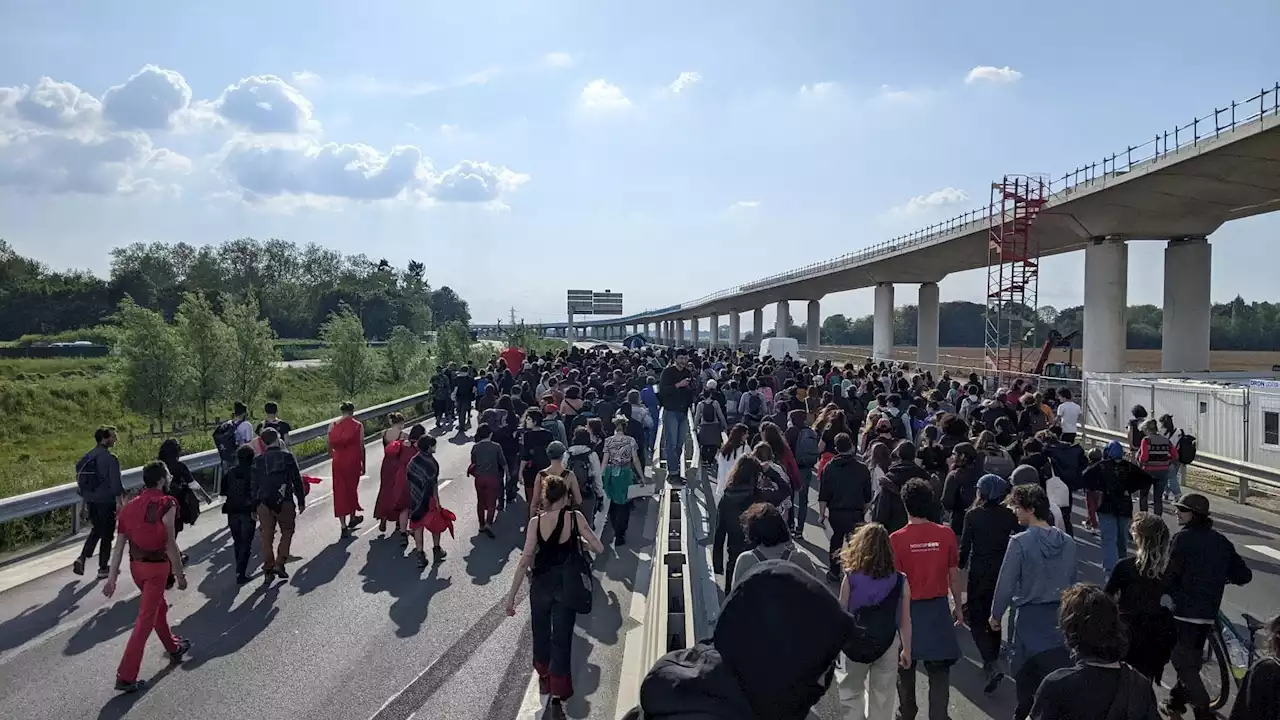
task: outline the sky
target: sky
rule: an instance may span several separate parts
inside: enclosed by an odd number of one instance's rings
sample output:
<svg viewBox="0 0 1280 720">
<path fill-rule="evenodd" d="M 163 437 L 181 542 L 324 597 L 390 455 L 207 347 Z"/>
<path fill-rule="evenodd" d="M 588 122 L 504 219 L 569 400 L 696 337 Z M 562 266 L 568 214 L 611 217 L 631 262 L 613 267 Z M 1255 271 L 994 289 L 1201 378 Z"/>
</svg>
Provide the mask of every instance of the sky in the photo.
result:
<svg viewBox="0 0 1280 720">
<path fill-rule="evenodd" d="M 138 241 L 213 244 L 243 236 L 318 243 L 348 254 L 426 263 L 431 283 L 451 286 L 467 299 L 477 322 L 509 317 L 562 322 L 568 288 L 622 291 L 626 313 L 672 304 L 868 246 L 986 204 L 990 184 L 1006 173 L 1061 174 L 1280 82 L 1280 6 L 1272 0 L 1236 0 L 1211 7 L 1185 0 L 1011 4 L 992 2 L 591 2 L 345 2 L 334 0 L 199 3 L 6 0 L 0 7 L 0 239 L 53 267 L 109 272 L 109 248 Z M 1270 262 L 1280 216 L 1230 222 L 1214 234 L 1213 299 L 1276 300 Z M 1082 303 L 1083 253 L 1045 260 L 1039 303 L 1063 307 Z M 1162 303 L 1162 243 L 1131 242 L 1129 302 Z M 940 283 L 942 300 L 983 301 L 985 272 L 951 274 Z M 873 292 L 868 288 L 824 297 L 822 313 L 869 314 Z M 899 285 L 897 304 L 914 303 L 916 287 Z"/>
</svg>

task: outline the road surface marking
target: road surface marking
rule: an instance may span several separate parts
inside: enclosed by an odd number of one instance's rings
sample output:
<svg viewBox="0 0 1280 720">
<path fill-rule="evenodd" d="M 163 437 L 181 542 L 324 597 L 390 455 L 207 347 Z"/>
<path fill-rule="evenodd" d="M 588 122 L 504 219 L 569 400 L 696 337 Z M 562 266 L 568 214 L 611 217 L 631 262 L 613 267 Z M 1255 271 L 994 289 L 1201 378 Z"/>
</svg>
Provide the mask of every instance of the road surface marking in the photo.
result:
<svg viewBox="0 0 1280 720">
<path fill-rule="evenodd" d="M 1280 560 L 1280 551 L 1264 545 L 1245 545 L 1246 548 L 1276 560 Z"/>
<path fill-rule="evenodd" d="M 524 695 L 520 711 L 517 716 L 518 720 L 541 720 L 546 707 L 549 696 L 542 696 L 539 692 L 539 685 L 537 673 L 534 672 Z"/>
</svg>

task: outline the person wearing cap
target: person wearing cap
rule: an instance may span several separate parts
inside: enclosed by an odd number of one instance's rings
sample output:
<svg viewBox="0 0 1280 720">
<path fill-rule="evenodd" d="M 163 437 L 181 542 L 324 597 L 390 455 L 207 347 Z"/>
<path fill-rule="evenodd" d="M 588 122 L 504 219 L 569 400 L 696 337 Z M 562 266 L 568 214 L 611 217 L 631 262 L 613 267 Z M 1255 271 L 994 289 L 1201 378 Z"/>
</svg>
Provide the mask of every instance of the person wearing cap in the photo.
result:
<svg viewBox="0 0 1280 720">
<path fill-rule="evenodd" d="M 1244 585 L 1252 581 L 1252 573 L 1230 540 L 1213 528 L 1208 497 L 1192 492 L 1175 503 L 1180 529 L 1173 537 L 1167 574 L 1168 589 L 1175 621 L 1175 645 L 1171 658 L 1177 680 L 1163 709 L 1171 717 L 1179 716 L 1190 706 L 1197 720 L 1216 717 L 1209 708 L 1209 698 L 1200 676 L 1205 644 L 1218 615 L 1227 584 Z"/>
<path fill-rule="evenodd" d="M 982 659 L 985 679 L 984 693 L 992 693 L 1004 677 L 999 667 L 999 657 L 1001 646 L 1001 633 L 989 627 L 989 620 L 1000 570 L 1010 537 L 1020 529 L 1017 517 L 1004 503 L 1010 489 L 1009 483 L 998 475 L 986 474 L 977 480 L 972 506 L 966 513 L 960 538 L 959 563 L 961 568 L 967 570 L 967 595 L 966 616 L 972 637 Z"/>
</svg>

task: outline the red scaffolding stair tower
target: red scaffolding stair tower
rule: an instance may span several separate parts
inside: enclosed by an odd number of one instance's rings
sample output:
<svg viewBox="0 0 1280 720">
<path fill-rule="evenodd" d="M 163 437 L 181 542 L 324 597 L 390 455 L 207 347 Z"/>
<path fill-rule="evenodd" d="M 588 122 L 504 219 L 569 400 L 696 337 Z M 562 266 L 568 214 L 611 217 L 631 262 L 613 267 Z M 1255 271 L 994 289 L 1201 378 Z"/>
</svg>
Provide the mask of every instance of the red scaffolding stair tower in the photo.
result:
<svg viewBox="0 0 1280 720">
<path fill-rule="evenodd" d="M 988 371 L 994 374 L 996 383 L 1005 383 L 1007 376 L 1023 374 L 1033 350 L 1039 347 L 1034 338 L 1037 314 L 1039 255 L 1039 245 L 1033 232 L 1033 222 L 1046 201 L 1046 183 L 1042 177 L 1010 175 L 991 186 L 989 225 L 987 300 L 985 320 L 985 358 Z"/>
</svg>

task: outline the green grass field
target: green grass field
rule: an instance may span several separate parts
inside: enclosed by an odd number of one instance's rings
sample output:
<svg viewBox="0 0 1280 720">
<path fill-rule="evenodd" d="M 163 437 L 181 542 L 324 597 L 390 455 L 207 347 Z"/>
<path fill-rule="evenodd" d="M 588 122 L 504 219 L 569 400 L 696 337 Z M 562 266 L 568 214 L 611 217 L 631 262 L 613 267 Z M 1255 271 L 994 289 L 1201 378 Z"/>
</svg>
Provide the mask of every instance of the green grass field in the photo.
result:
<svg viewBox="0 0 1280 720">
<path fill-rule="evenodd" d="M 119 401 L 116 376 L 108 359 L 0 359 L 0 442 L 0 497 L 6 497 L 73 481 L 75 461 L 93 445 L 93 430 L 103 423 L 117 426 L 121 438 L 115 450 L 123 467 L 136 467 L 155 457 L 162 438 L 145 437 L 150 422 L 124 408 Z M 260 404 L 269 399 L 279 403 L 282 416 L 298 428 L 338 415 L 338 404 L 344 399 L 320 369 L 281 369 L 265 389 L 264 397 L 256 402 L 255 413 L 260 416 Z M 426 385 L 410 383 L 396 385 L 385 382 L 351 400 L 361 408 L 422 391 Z M 181 437 L 186 452 L 208 449 L 212 446 L 210 431 L 203 430 Z M 229 407 L 220 407 L 210 413 L 223 418 L 229 416 Z"/>
</svg>

